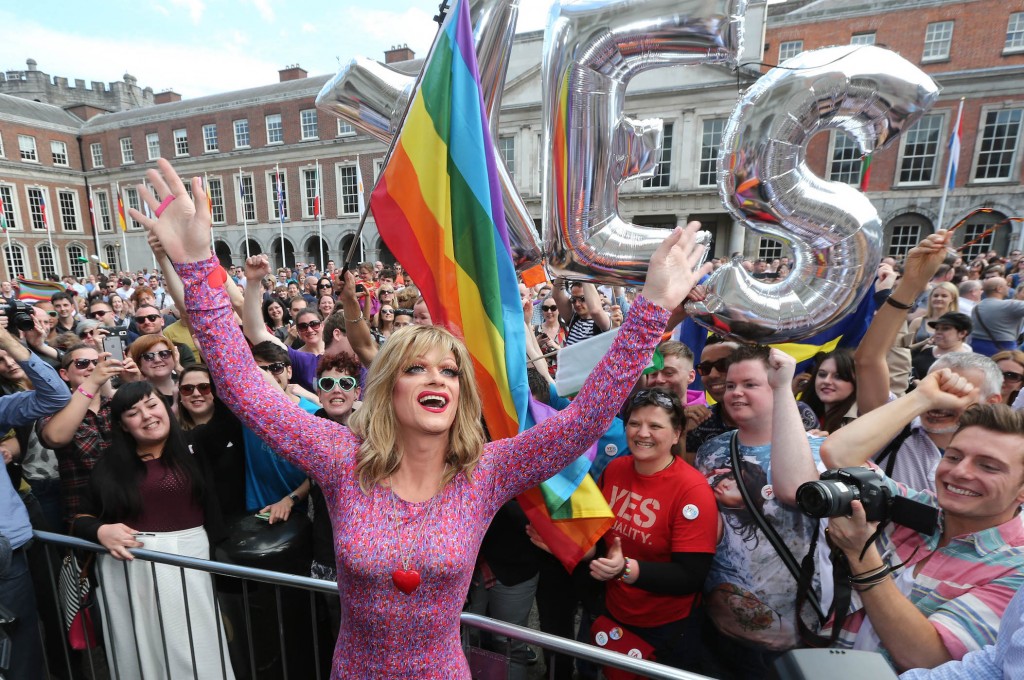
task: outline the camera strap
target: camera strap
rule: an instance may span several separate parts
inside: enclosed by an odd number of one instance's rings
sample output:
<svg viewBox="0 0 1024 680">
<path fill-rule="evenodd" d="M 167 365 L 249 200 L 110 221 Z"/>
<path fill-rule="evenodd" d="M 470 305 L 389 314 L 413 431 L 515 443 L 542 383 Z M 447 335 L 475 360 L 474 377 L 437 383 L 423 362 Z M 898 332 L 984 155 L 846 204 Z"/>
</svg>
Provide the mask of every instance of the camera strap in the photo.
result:
<svg viewBox="0 0 1024 680">
<path fill-rule="evenodd" d="M 906 440 L 912 434 L 910 422 L 901 431 L 875 458 L 873 462 L 880 467 L 885 463 L 885 472 L 886 476 L 891 478 L 896 463 L 898 451 Z"/>
<path fill-rule="evenodd" d="M 731 461 L 734 475 L 743 500 L 753 519 L 774 549 L 799 586 L 802 578 L 802 568 L 777 531 L 767 520 L 752 500 L 746 486 L 743 482 L 738 449 L 738 431 L 734 431 L 731 438 L 730 449 Z M 806 599 L 813 608 L 820 621 L 824 622 L 827 617 L 813 588 L 807 588 Z M 813 560 L 818 530 L 816 526 L 809 556 L 813 564 Z M 798 623 L 800 618 L 798 605 L 797 614 Z"/>
</svg>

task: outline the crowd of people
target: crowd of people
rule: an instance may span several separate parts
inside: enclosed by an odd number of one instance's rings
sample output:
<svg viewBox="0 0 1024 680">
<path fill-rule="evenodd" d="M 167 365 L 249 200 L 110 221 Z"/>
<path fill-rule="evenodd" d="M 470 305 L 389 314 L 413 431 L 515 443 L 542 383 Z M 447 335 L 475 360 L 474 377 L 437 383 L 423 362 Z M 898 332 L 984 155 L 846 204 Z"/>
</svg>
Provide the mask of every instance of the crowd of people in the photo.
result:
<svg viewBox="0 0 1024 680">
<path fill-rule="evenodd" d="M 671 336 L 685 296 L 698 296 L 692 226 L 672 233 L 653 260 L 644 291 L 561 280 L 521 287 L 531 394 L 550 416 L 511 440 L 487 441 L 471 362 L 461 341 L 436 325 L 409 274 L 396 264 L 362 263 L 348 271 L 308 264 L 274 270 L 262 254 L 218 276 L 199 184 L 195 205 L 164 162 L 143 194 L 156 216 L 133 215 L 149 229 L 159 271 L 65 280 L 67 290 L 30 306 L 27 323 L 8 305 L 0 327 L 0 422 L 6 479 L 0 479 L 0 559 L 0 602 L 17 614 L 9 678 L 41 678 L 40 626 L 49 642 L 64 632 L 45 602 L 49 585 L 30 565 L 44 559 L 32 528 L 86 537 L 107 549 L 95 565 L 110 608 L 101 612 L 104 646 L 125 677 L 172 677 L 233 675 L 211 577 L 136 564 L 132 547 L 210 558 L 237 518 L 257 516 L 270 525 L 309 518 L 312 547 L 300 558 L 308 575 L 339 583 L 339 599 L 329 601 L 330 628 L 337 636 L 332 677 L 468 677 L 457 617 L 462 608 L 525 626 L 535 604 L 543 631 L 720 678 L 761 678 L 786 651 L 821 644 L 882 653 L 896 670 L 917 678 L 957 676 L 1011 658 L 999 629 L 1022 609 L 1011 601 L 1024 579 L 1024 403 L 1023 300 L 1020 251 L 964 263 L 942 230 L 927 237 L 901 261 L 883 260 L 876 280 L 877 312 L 858 346 L 822 353 L 803 366 L 781 350 L 711 335 L 698 353 Z M 614 515 L 614 525 L 570 574 L 513 500 L 596 446 L 591 472 Z M 818 519 L 801 510 L 798 489 L 827 470 L 867 466 L 886 495 L 934 509 L 926 527 L 877 520 L 856 499 L 838 516 Z M 565 400 L 554 387 L 560 351 L 615 328 L 619 336 L 577 396 Z M 494 636 L 473 641 L 511 657 L 510 678 L 525 678 L 537 655 L 524 644 Z M 545 652 L 552 678 L 597 678 L 601 668 Z M 758 279 L 785 278 L 789 261 L 744 263 Z M 161 637 L 188 627 L 198 644 L 160 648 Z M 5 282 L 0 293 L 10 301 L 18 292 Z"/>
</svg>

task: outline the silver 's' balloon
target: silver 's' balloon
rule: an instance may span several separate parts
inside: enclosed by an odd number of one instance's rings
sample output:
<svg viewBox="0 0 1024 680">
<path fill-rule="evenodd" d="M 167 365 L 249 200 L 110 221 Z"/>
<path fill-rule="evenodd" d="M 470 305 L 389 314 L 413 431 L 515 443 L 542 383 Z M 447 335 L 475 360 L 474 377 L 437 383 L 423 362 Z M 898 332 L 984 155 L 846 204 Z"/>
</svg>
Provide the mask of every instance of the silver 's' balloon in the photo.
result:
<svg viewBox="0 0 1024 680">
<path fill-rule="evenodd" d="M 355 58 L 324 85 L 315 102 L 319 109 L 337 116 L 360 131 L 388 144 L 398 132 L 403 122 L 404 113 L 416 80 L 414 76 L 404 74 L 367 58 Z M 501 101 L 518 15 L 519 0 L 472 0 L 470 9 L 485 105 L 493 139 L 497 137 Z M 533 220 L 500 155 L 496 152 L 505 214 L 514 265 L 519 272 L 541 263 L 542 254 Z"/>
<path fill-rule="evenodd" d="M 642 71 L 662 67 L 734 62 L 741 50 L 743 17 L 747 0 L 593 0 L 586 2 L 564 2 L 552 9 L 545 37 L 543 65 L 543 134 L 545 190 L 543 194 L 544 241 L 549 268 L 574 279 L 589 279 L 615 284 L 642 282 L 652 255 L 665 236 L 665 230 L 630 224 L 618 215 L 618 186 L 625 180 L 653 173 L 662 141 L 662 120 L 633 121 L 624 117 L 624 97 L 628 82 Z"/>
<path fill-rule="evenodd" d="M 751 229 L 789 243 L 795 262 L 787 279 L 771 285 L 754 279 L 737 261 L 718 269 L 707 282 L 708 296 L 702 303 L 688 303 L 689 312 L 701 324 L 739 340 L 773 343 L 799 340 L 825 330 L 856 308 L 868 289 L 881 256 L 882 224 L 872 202 L 852 185 L 820 179 L 805 164 L 806 143 L 818 132 L 834 127 L 855 139 L 863 155 L 886 147 L 925 113 L 938 97 L 938 87 L 926 73 L 893 52 L 873 46 L 839 46 L 802 53 L 764 75 L 745 94 L 726 125 L 718 158 L 719 191 L 732 216 Z"/>
</svg>

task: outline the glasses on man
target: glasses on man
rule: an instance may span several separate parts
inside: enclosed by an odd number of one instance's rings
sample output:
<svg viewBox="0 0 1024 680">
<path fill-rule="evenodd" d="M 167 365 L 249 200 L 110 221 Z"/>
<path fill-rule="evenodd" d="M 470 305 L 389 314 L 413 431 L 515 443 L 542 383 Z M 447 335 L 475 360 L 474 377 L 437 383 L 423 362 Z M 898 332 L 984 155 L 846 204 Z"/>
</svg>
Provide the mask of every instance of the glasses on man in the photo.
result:
<svg viewBox="0 0 1024 680">
<path fill-rule="evenodd" d="M 631 405 L 636 406 L 651 402 L 660 407 L 670 410 L 675 409 L 675 405 L 670 397 L 664 392 L 658 390 L 648 389 L 641 389 L 635 393 Z"/>
<path fill-rule="evenodd" d="M 161 359 L 167 359 L 174 355 L 172 350 L 161 350 L 156 352 L 148 352 L 141 354 L 141 359 L 148 362 L 154 362 L 158 357 Z"/>
<path fill-rule="evenodd" d="M 699 373 L 703 376 L 709 375 L 712 369 L 713 369 L 720 373 L 724 373 L 728 370 L 729 360 L 727 357 L 712 361 L 704 361 L 699 363 L 696 367 Z"/>
<path fill-rule="evenodd" d="M 112 310 L 98 310 L 96 311 L 91 311 L 87 313 L 87 318 L 95 320 L 103 317 L 108 314 L 112 314 Z"/>
<path fill-rule="evenodd" d="M 557 306 L 551 305 L 544 305 L 540 308 L 545 312 L 553 312 L 557 311 Z"/>
<path fill-rule="evenodd" d="M 585 297 L 583 296 L 571 296 L 570 299 L 571 303 L 576 304 L 581 304 L 585 302 Z"/>
<path fill-rule="evenodd" d="M 315 330 L 319 329 L 323 323 L 317 320 L 313 320 L 308 322 L 301 322 L 296 324 L 296 328 L 301 332 L 305 332 L 310 329 Z"/>
<path fill-rule="evenodd" d="M 355 389 L 358 385 L 358 380 L 350 376 L 344 376 L 340 378 L 328 377 L 322 377 L 317 380 L 317 387 L 324 392 L 332 392 L 336 387 L 340 387 L 343 392 L 349 392 Z"/>
<path fill-rule="evenodd" d="M 1024 382 L 1024 374 L 1018 372 L 1008 371 L 1004 371 L 1002 374 L 1005 381 L 1014 382 Z"/>
<path fill-rule="evenodd" d="M 73 363 L 75 368 L 79 370 L 84 370 L 91 366 L 95 367 L 99 364 L 99 359 L 75 359 Z"/>
<path fill-rule="evenodd" d="M 277 376 L 283 374 L 287 366 L 284 362 L 274 362 L 264 366 L 260 364 L 259 368 L 264 371 L 269 371 L 273 375 Z"/>
<path fill-rule="evenodd" d="M 46 310 L 46 314 L 50 317 L 57 317 L 57 312 L 53 310 Z"/>
<path fill-rule="evenodd" d="M 180 394 L 184 396 L 189 396 L 198 390 L 199 394 L 205 396 L 211 394 L 211 385 L 208 381 L 203 383 L 193 384 L 181 384 L 179 387 Z"/>
<path fill-rule="evenodd" d="M 135 316 L 134 319 L 137 324 L 141 324 L 145 322 L 153 323 L 162 317 L 158 314 L 149 314 L 147 315 L 143 315 Z"/>
</svg>

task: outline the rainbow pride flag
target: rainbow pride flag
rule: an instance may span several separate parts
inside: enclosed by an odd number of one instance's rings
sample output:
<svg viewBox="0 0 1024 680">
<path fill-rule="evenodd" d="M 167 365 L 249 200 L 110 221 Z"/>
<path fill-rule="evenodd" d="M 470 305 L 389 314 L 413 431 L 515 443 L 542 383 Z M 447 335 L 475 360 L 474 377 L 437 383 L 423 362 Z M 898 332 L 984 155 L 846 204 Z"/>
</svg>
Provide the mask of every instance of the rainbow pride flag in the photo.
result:
<svg viewBox="0 0 1024 680">
<path fill-rule="evenodd" d="M 418 285 L 433 319 L 463 337 L 473 361 L 487 427 L 494 440 L 513 436 L 526 426 L 529 392 L 526 374 L 525 330 L 516 274 L 512 261 L 492 140 L 483 103 L 467 0 L 459 0 L 452 9 L 425 64 L 423 77 L 387 164 L 371 197 L 370 206 L 384 242 Z M 578 533 L 575 519 L 553 522 L 539 488 L 519 498 L 531 521 L 563 562 L 577 562 L 596 539 L 593 528 Z M 572 502 L 563 514 L 572 515 Z"/>
<path fill-rule="evenodd" d="M 16 283 L 18 290 L 18 299 L 27 302 L 32 303 L 40 301 L 49 301 L 52 295 L 59 292 L 65 292 L 66 288 L 62 283 L 40 280 L 34 280 L 18 277 Z"/>
</svg>

